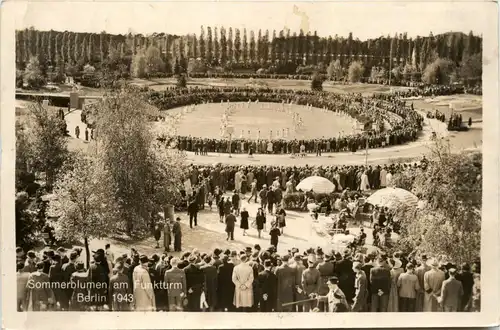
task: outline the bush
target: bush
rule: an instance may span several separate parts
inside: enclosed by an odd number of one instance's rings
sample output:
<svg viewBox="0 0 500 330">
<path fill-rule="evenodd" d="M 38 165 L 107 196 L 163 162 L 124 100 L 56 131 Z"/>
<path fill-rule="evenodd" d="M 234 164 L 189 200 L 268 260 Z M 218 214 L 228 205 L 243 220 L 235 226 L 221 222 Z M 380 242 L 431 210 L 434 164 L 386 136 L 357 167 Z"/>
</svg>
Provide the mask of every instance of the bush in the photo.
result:
<svg viewBox="0 0 500 330">
<path fill-rule="evenodd" d="M 311 83 L 311 90 L 316 91 L 322 91 L 323 89 L 322 85 L 324 80 L 324 79 L 321 74 L 315 73 L 312 78 Z"/>
<path fill-rule="evenodd" d="M 185 74 L 179 74 L 177 77 L 177 81 L 176 86 L 179 88 L 185 88 L 187 85 L 187 80 Z"/>
</svg>

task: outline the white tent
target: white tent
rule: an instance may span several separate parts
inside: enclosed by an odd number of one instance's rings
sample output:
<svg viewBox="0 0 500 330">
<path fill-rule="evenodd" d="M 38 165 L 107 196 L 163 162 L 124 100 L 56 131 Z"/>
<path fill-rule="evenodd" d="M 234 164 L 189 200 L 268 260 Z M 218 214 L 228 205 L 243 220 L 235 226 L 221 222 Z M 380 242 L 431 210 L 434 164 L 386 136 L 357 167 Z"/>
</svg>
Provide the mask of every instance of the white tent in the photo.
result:
<svg viewBox="0 0 500 330">
<path fill-rule="evenodd" d="M 311 176 L 301 181 L 296 187 L 297 190 L 301 190 L 305 192 L 311 190 L 316 193 L 330 193 L 335 191 L 335 185 L 329 180 L 325 178 L 317 176 Z"/>
<path fill-rule="evenodd" d="M 418 197 L 412 193 L 406 190 L 399 188 L 388 187 L 379 190 L 367 198 L 366 203 L 368 203 L 376 206 L 393 208 L 399 205 L 405 205 L 413 207 L 417 207 L 418 203 Z"/>
</svg>

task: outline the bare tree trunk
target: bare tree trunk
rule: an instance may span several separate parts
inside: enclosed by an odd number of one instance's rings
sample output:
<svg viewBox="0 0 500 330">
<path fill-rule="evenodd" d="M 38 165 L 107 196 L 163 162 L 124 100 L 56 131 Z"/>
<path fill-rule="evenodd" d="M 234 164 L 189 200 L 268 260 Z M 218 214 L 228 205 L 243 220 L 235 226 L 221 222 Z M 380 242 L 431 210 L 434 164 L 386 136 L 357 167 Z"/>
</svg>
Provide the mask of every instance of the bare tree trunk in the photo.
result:
<svg viewBox="0 0 500 330">
<path fill-rule="evenodd" d="M 88 239 L 86 236 L 84 239 L 84 245 L 86 256 L 86 267 L 88 270 L 90 263 L 90 251 L 89 246 Z"/>
</svg>

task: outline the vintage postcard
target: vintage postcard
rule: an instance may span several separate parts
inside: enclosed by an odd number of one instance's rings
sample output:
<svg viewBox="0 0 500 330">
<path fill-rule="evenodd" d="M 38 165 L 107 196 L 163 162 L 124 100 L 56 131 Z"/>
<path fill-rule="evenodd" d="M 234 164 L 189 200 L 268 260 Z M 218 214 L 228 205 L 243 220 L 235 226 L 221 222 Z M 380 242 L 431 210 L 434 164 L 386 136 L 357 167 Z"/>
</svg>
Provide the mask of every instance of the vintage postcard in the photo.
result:
<svg viewBox="0 0 500 330">
<path fill-rule="evenodd" d="M 1 209 L 2 326 L 8 329 L 43 328 L 323 328 L 327 327 L 484 326 L 499 325 L 499 258 L 498 7 L 497 3 L 478 1 L 365 1 L 3 1 L 1 8 Z"/>
</svg>

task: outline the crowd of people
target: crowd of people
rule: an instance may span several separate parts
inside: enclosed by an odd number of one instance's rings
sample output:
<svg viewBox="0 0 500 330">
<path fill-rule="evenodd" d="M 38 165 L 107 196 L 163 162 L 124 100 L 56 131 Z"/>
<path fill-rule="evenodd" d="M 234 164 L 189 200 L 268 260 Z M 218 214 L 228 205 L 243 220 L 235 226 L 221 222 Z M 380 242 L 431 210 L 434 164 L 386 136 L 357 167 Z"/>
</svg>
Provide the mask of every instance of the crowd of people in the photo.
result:
<svg viewBox="0 0 500 330">
<path fill-rule="evenodd" d="M 319 154 L 325 152 L 355 151 L 365 147 L 374 148 L 402 144 L 416 139 L 418 133 L 422 128 L 423 118 L 400 99 L 392 98 L 384 100 L 377 98 L 366 98 L 358 94 L 340 94 L 312 91 L 300 91 L 280 89 L 258 88 L 229 88 L 192 88 L 188 90 L 170 89 L 160 92 L 152 91 L 148 92 L 150 103 L 155 105 L 161 110 L 168 110 L 173 108 L 187 106 L 192 104 L 230 102 L 266 102 L 305 105 L 329 110 L 347 115 L 362 123 L 371 122 L 385 122 L 388 129 L 382 131 L 378 129 L 360 133 L 334 137 L 326 137 L 319 139 L 301 140 L 289 138 L 269 139 L 233 139 L 231 143 L 231 152 L 241 152 L 246 153 L 251 150 L 257 153 L 282 153 L 299 154 L 303 149 L 305 153 L 315 152 Z M 188 136 L 174 137 L 177 146 L 181 150 L 200 152 L 229 152 L 228 139 L 217 139 L 199 138 Z M 166 138 L 158 138 L 169 143 Z"/>
<path fill-rule="evenodd" d="M 303 251 L 293 248 L 285 253 L 278 254 L 274 246 L 264 249 L 257 245 L 239 251 L 220 248 L 204 252 L 194 249 L 176 257 L 169 253 L 145 255 L 132 248 L 130 252 L 115 256 L 108 243 L 105 248 L 94 251 L 91 263 L 86 268 L 79 248 L 68 251 L 64 248 L 46 249 L 39 253 L 17 249 L 17 307 L 19 311 L 134 311 L 247 312 L 446 312 L 480 311 L 480 263 L 456 265 L 444 259 L 429 258 L 424 254 L 419 255 L 396 252 L 391 255 L 381 252 L 363 255 L 349 251 L 324 251 L 320 248 Z"/>
<path fill-rule="evenodd" d="M 217 164 L 205 166 L 192 164 L 189 169 L 189 173 L 186 179 L 182 193 L 189 197 L 196 191 L 200 206 L 204 205 L 209 193 L 214 195 L 217 188 L 221 192 L 236 190 L 243 194 L 250 192 L 257 195 L 264 188 L 277 187 L 284 193 L 292 193 L 296 191 L 296 185 L 304 179 L 310 176 L 319 176 L 327 178 L 334 183 L 336 192 L 342 192 L 347 188 L 352 191 L 364 191 L 380 189 L 384 187 L 391 186 L 394 174 L 406 170 L 425 169 L 428 160 L 424 157 L 417 163 L 400 163 L 372 166 L 355 165 L 329 166 L 260 166 L 252 165 L 244 166 L 224 164 Z"/>
</svg>

